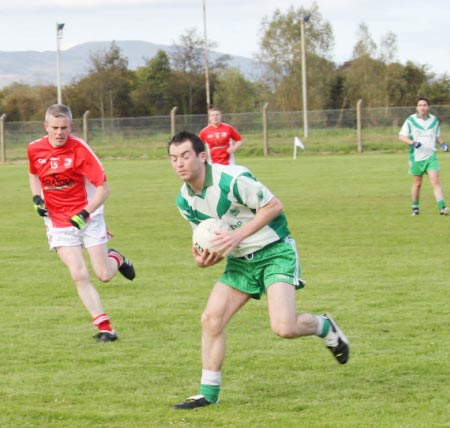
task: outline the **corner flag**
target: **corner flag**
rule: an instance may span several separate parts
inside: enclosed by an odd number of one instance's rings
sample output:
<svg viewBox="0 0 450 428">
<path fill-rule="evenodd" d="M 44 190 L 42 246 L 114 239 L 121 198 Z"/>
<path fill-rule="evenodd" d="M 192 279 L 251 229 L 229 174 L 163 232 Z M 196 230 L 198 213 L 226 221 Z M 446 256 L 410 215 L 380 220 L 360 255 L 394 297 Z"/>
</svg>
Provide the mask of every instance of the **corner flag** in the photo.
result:
<svg viewBox="0 0 450 428">
<path fill-rule="evenodd" d="M 297 148 L 300 147 L 303 151 L 305 148 L 305 147 L 301 140 L 297 137 L 294 137 L 294 151 L 293 158 L 295 161 L 297 153 Z"/>
</svg>

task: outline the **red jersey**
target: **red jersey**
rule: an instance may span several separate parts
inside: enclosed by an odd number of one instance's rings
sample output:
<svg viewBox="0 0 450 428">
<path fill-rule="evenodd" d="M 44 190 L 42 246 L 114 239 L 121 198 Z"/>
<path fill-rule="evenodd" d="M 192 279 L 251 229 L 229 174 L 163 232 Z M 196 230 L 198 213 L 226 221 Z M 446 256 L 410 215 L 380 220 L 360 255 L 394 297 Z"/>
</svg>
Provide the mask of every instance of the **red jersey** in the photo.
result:
<svg viewBox="0 0 450 428">
<path fill-rule="evenodd" d="M 101 163 L 90 147 L 80 138 L 70 135 L 64 146 L 55 148 L 51 145 L 47 136 L 30 143 L 28 147 L 29 172 L 39 177 L 45 204 L 54 227 L 67 227 L 72 226 L 69 220 L 72 216 L 83 210 L 94 193 L 96 187 L 102 185 L 106 180 L 105 172 Z M 90 215 L 92 216 L 103 212 L 103 205 Z"/>
<path fill-rule="evenodd" d="M 230 162 L 230 155 L 227 151 L 231 144 L 231 140 L 238 142 L 243 139 L 233 126 L 225 123 L 220 123 L 218 126 L 208 125 L 200 131 L 199 136 L 202 141 L 208 145 L 212 163 L 216 163 L 228 165 Z"/>
</svg>

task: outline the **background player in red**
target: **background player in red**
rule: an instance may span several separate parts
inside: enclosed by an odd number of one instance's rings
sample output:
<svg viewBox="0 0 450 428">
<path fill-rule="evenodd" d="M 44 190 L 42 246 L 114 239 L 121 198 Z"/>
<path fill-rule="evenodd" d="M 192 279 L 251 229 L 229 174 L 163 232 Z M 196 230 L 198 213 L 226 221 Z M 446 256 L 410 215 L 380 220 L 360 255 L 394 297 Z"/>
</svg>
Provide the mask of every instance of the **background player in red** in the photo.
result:
<svg viewBox="0 0 450 428">
<path fill-rule="evenodd" d="M 108 315 L 104 312 L 99 294 L 90 280 L 82 249 L 86 249 L 96 276 L 103 282 L 109 282 L 119 270 L 129 281 L 135 278 L 135 272 L 132 263 L 116 250 L 106 248 L 109 237 L 103 215 L 103 205 L 110 193 L 103 166 L 90 147 L 81 139 L 70 134 L 72 126 L 72 113 L 66 105 L 56 104 L 49 107 L 46 113 L 44 125 L 48 135 L 32 142 L 28 147 L 30 187 L 36 212 L 44 218 L 50 249 L 55 249 L 62 262 L 66 265 L 75 284 L 81 301 L 92 316 L 92 321 L 99 331 L 94 337 L 99 342 L 109 342 L 118 339 L 116 332 L 112 329 Z"/>
<path fill-rule="evenodd" d="M 234 154 L 243 143 L 241 136 L 234 127 L 226 123 L 222 123 L 221 112 L 215 108 L 211 108 L 208 113 L 209 122 L 210 124 L 201 130 L 199 134 L 200 139 L 208 146 L 210 158 L 212 163 L 217 163 L 226 165 L 231 164 L 235 164 Z"/>
</svg>

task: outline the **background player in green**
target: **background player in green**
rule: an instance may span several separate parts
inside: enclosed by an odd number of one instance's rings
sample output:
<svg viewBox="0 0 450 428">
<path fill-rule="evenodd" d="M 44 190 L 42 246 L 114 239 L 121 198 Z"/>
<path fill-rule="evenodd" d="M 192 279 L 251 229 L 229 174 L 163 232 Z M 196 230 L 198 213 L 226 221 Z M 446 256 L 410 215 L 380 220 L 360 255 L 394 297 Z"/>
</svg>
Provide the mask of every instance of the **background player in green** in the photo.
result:
<svg viewBox="0 0 450 428">
<path fill-rule="evenodd" d="M 412 216 L 420 215 L 419 206 L 420 191 L 424 174 L 428 174 L 438 206 L 440 215 L 449 215 L 450 209 L 446 206 L 439 177 L 440 166 L 436 154 L 436 141 L 439 143 L 443 151 L 447 152 L 450 148 L 441 140 L 439 121 L 435 116 L 429 113 L 430 105 L 428 98 L 423 97 L 418 99 L 416 109 L 416 113 L 409 116 L 405 121 L 399 133 L 399 139 L 410 146 L 410 174 L 414 176 L 411 192 L 412 206 Z"/>
<path fill-rule="evenodd" d="M 349 356 L 348 340 L 328 314 L 314 315 L 296 312 L 295 290 L 304 286 L 304 282 L 300 278 L 300 267 L 295 242 L 289 235 L 289 231 L 282 204 L 275 196 L 244 167 L 233 165 L 208 164 L 204 143 L 194 134 L 184 131 L 173 137 L 169 144 L 168 151 L 172 166 L 178 177 L 185 182 L 177 196 L 177 205 L 182 216 L 191 223 L 193 229 L 205 218 L 220 218 L 231 226 L 231 231 L 221 232 L 215 239 L 214 246 L 219 250 L 210 253 L 206 250 L 200 255 L 193 246 L 192 251 L 196 264 L 202 268 L 214 265 L 226 257 L 226 266 L 224 272 L 213 288 L 202 316 L 202 374 L 200 384 L 200 394 L 189 397 L 183 402 L 173 405 L 173 409 L 191 409 L 217 403 L 221 385 L 221 369 L 225 354 L 225 327 L 236 312 L 251 298 L 259 299 L 262 294 L 267 294 L 270 323 L 273 332 L 281 337 L 288 338 L 315 335 L 320 336 L 340 364 L 345 364 Z"/>
</svg>

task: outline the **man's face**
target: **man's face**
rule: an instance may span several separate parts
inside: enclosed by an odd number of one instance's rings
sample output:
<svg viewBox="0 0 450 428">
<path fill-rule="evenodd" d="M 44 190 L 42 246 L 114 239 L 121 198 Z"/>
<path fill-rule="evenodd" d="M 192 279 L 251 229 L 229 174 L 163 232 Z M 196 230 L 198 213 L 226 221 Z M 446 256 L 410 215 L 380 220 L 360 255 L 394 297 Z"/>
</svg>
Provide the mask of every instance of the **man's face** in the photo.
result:
<svg viewBox="0 0 450 428">
<path fill-rule="evenodd" d="M 188 140 L 178 144 L 171 143 L 169 150 L 169 155 L 172 167 L 179 178 L 187 183 L 192 182 L 199 177 L 204 171 L 204 165 L 206 158 L 206 152 L 202 152 L 197 155 L 194 150 L 191 142 Z"/>
<path fill-rule="evenodd" d="M 429 109 L 430 109 L 429 105 L 426 101 L 422 100 L 418 101 L 416 109 L 418 114 L 420 117 L 424 117 L 428 116 Z"/>
<path fill-rule="evenodd" d="M 48 136 L 50 142 L 53 147 L 59 147 L 63 146 L 66 142 L 71 131 L 72 124 L 69 118 L 65 117 L 59 117 L 49 116 L 48 121 L 44 123 L 45 128 L 47 132 Z"/>
<path fill-rule="evenodd" d="M 215 126 L 219 125 L 221 122 L 221 112 L 216 110 L 213 110 L 209 112 L 209 118 L 210 124 L 214 125 Z"/>
</svg>

